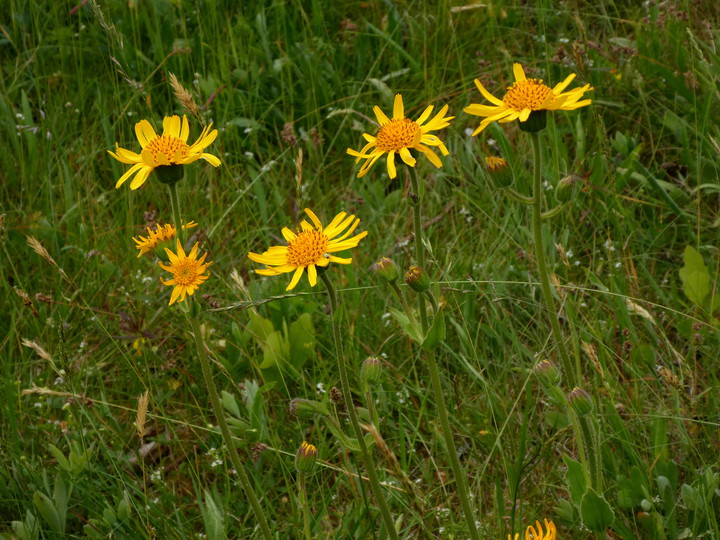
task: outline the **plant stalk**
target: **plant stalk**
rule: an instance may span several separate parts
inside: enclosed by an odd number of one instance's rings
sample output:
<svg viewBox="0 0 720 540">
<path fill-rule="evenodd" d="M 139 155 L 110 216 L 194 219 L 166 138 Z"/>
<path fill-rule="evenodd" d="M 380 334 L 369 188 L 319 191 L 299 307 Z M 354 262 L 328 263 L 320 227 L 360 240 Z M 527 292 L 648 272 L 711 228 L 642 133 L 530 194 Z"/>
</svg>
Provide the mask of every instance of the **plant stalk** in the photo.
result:
<svg viewBox="0 0 720 540">
<path fill-rule="evenodd" d="M 176 231 L 176 238 L 180 239 L 181 245 L 184 245 L 184 234 L 179 201 L 177 182 L 176 183 L 168 184 L 169 193 L 172 211 L 173 219 Z"/>
<path fill-rule="evenodd" d="M 539 133 L 532 133 L 531 137 L 533 148 L 534 165 L 533 176 L 533 200 L 534 198 L 532 221 L 537 265 L 543 297 L 549 312 L 551 328 L 561 359 L 564 371 L 572 388 L 580 385 L 580 377 L 569 356 L 558 321 L 558 315 L 551 287 L 545 254 L 542 232 L 542 218 L 543 196 L 541 178 L 542 156 L 539 137 Z"/>
<path fill-rule="evenodd" d="M 272 534 L 261 506 L 248 477 L 233 441 L 221 404 L 216 387 L 212 378 L 212 373 L 208 357 L 205 348 L 204 340 L 196 317 L 190 315 L 188 318 L 192 328 L 203 374 L 210 398 L 214 413 L 217 419 L 225 444 L 228 449 L 231 461 L 239 477 L 247 498 L 258 521 L 262 534 L 266 540 L 272 540 Z"/>
<path fill-rule="evenodd" d="M 468 489 L 463 471 L 457 455 L 457 450 L 448 416 L 434 350 L 427 350 L 426 358 L 431 378 L 431 382 L 448 455 L 455 481 L 456 487 L 470 535 L 473 540 L 480 539 L 471 505 L 469 501 Z M 417 200 L 411 201 L 413 207 L 416 259 L 418 265 L 424 269 L 424 250 L 422 242 L 421 207 L 422 199 L 417 176 L 414 167 L 410 167 L 410 175 L 413 191 L 417 196 Z M 426 306 L 426 299 L 424 294 L 418 294 L 419 310 L 423 335 L 426 335 L 429 327 Z"/>
<path fill-rule="evenodd" d="M 335 346 L 337 363 L 340 376 L 343 396 L 354 433 L 359 445 L 362 459 L 369 479 L 371 487 L 382 516 L 389 537 L 395 540 L 399 540 L 390 511 L 383 493 L 372 456 L 368 450 L 353 402 L 345 358 L 342 345 L 339 322 L 335 319 L 338 315 L 338 303 L 335 289 L 325 270 L 318 273 L 326 286 L 330 303 L 332 332 Z"/>
</svg>

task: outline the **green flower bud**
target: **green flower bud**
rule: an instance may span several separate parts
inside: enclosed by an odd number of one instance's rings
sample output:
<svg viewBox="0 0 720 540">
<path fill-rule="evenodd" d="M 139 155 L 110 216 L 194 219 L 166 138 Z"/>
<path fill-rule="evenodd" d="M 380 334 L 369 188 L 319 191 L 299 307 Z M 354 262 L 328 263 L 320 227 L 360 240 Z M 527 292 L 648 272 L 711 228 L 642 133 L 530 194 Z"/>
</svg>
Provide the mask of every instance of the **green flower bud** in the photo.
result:
<svg viewBox="0 0 720 540">
<path fill-rule="evenodd" d="M 544 386 L 553 386 L 559 384 L 561 377 L 560 372 L 556 366 L 548 360 L 543 360 L 536 364 L 533 370 L 535 375 Z"/>
<path fill-rule="evenodd" d="M 309 419 L 314 417 L 314 415 L 319 414 L 325 416 L 329 415 L 329 412 L 324 404 L 317 401 L 300 398 L 295 398 L 290 401 L 289 411 L 292 415 L 298 418 L 305 418 Z"/>
<path fill-rule="evenodd" d="M 537 133 L 543 130 L 546 126 L 547 109 L 540 109 L 542 110 L 532 111 L 527 121 L 523 122 L 519 122 L 519 126 L 520 130 L 530 133 Z"/>
<path fill-rule="evenodd" d="M 493 156 L 485 157 L 485 163 L 486 171 L 495 186 L 500 189 L 508 187 L 512 184 L 514 179 L 512 170 L 506 160 L 502 158 Z"/>
<path fill-rule="evenodd" d="M 384 257 L 372 266 L 373 270 L 386 281 L 389 283 L 395 282 L 399 277 L 399 270 L 395 262 L 388 258 Z"/>
<path fill-rule="evenodd" d="M 586 391 L 576 386 L 568 395 L 568 401 L 575 412 L 580 416 L 584 416 L 591 412 L 593 408 L 592 398 Z"/>
<path fill-rule="evenodd" d="M 430 281 L 425 271 L 420 266 L 411 266 L 405 275 L 405 282 L 415 291 L 421 293 L 427 291 L 430 286 Z"/>
<path fill-rule="evenodd" d="M 557 186 L 555 193 L 556 200 L 559 202 L 567 202 L 574 194 L 576 181 L 575 177 L 571 176 L 566 176 L 560 180 Z"/>
<path fill-rule="evenodd" d="M 377 383 L 382 380 L 383 372 L 383 365 L 381 360 L 376 357 L 368 357 L 363 362 L 361 368 L 361 380 L 364 386 Z"/>
<path fill-rule="evenodd" d="M 303 441 L 296 454 L 295 461 L 295 466 L 297 471 L 303 473 L 312 473 L 316 463 L 318 453 L 315 446 Z"/>
<path fill-rule="evenodd" d="M 160 182 L 170 185 L 175 184 L 183 178 L 184 174 L 183 165 L 163 165 L 155 167 L 154 169 Z"/>
</svg>

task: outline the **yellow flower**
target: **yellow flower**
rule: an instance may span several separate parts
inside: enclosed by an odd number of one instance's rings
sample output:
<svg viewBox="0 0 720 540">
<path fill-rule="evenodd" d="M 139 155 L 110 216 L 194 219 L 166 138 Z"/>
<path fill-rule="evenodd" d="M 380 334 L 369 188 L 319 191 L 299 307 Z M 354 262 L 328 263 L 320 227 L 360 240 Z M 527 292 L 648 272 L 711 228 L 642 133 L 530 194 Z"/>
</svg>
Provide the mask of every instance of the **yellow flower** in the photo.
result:
<svg viewBox="0 0 720 540">
<path fill-rule="evenodd" d="M 181 119 L 176 115 L 163 119 L 163 134 L 158 136 L 151 125 L 147 120 L 142 120 L 135 125 L 135 132 L 142 149 L 140 154 L 121 148 L 116 144 L 116 152 L 108 151 L 114 158 L 123 163 L 134 165 L 123 174 L 116 183 L 116 188 L 120 187 L 130 176 L 135 175 L 130 185 L 131 190 L 137 189 L 144 183 L 151 172 L 155 169 L 162 166 L 185 165 L 193 162 L 201 158 L 216 167 L 220 165 L 220 160 L 216 156 L 202 152 L 214 141 L 218 134 L 217 130 L 211 130 L 212 124 L 204 128 L 195 143 L 188 145 L 189 125 L 186 116 Z"/>
<path fill-rule="evenodd" d="M 271 276 L 295 272 L 286 290 L 292 290 L 297 284 L 306 268 L 311 287 L 317 283 L 317 267 L 325 268 L 332 262 L 349 265 L 352 259 L 336 257 L 333 253 L 356 247 L 361 239 L 367 235 L 367 230 L 348 239 L 361 221 L 343 211 L 339 213 L 325 229 L 317 217 L 311 210 L 306 208 L 305 211 L 313 225 L 303 220 L 298 231 L 294 232 L 285 226 L 282 230 L 283 236 L 287 242 L 288 246 L 272 246 L 261 255 L 251 252 L 247 255 L 252 261 L 267 265 L 264 269 L 254 270 L 257 274 Z M 345 233 L 338 237 L 346 229 Z"/>
<path fill-rule="evenodd" d="M 392 120 L 387 117 L 377 105 L 373 109 L 380 126 L 375 137 L 364 132 L 363 136 L 368 143 L 360 152 L 347 148 L 347 153 L 357 158 L 356 163 L 363 159 L 366 160 L 359 171 L 358 178 L 364 176 L 372 166 L 383 154 L 387 153 L 387 167 L 390 178 L 396 178 L 395 153 L 399 154 L 402 160 L 409 166 L 414 167 L 416 162 L 409 149 L 418 150 L 426 155 L 432 164 L 439 168 L 443 165 L 440 159 L 430 147 L 434 146 L 439 148 L 443 156 L 448 155 L 448 150 L 439 138 L 429 132 L 447 127 L 454 117 L 446 117 L 448 106 L 444 106 L 436 116 L 426 124 L 423 124 L 430 116 L 434 107 L 429 105 L 415 122 L 404 116 L 404 107 L 401 94 L 397 94 L 394 101 L 393 114 Z"/>
<path fill-rule="evenodd" d="M 474 81 L 481 94 L 494 105 L 470 104 L 463 112 L 485 118 L 474 132 L 473 137 L 485 129 L 491 122 L 496 121 L 503 123 L 518 119 L 521 123 L 527 121 L 532 112 L 544 110 L 572 110 L 592 104 L 590 99 L 579 101 L 583 94 L 593 89 L 589 84 L 566 92 L 562 92 L 572 81 L 576 75 L 572 73 L 562 82 L 551 88 L 545 85 L 542 80 L 526 78 L 523 68 L 519 63 L 514 63 L 513 68 L 515 83 L 507 91 L 501 100 L 490 94 L 478 79 Z"/>
<path fill-rule="evenodd" d="M 177 254 L 173 253 L 170 249 L 164 248 L 169 260 L 169 264 L 158 263 L 161 268 L 173 274 L 173 278 L 167 281 L 161 279 L 163 285 L 174 286 L 169 303 L 170 306 L 177 300 L 181 301 L 185 300 L 186 295 L 193 295 L 195 291 L 210 275 L 205 273 L 211 262 L 204 264 L 207 253 L 203 254 L 201 258 L 197 260 L 198 243 L 195 244 L 190 253 L 186 255 L 180 243 L 179 239 L 176 239 L 176 246 Z"/>
<path fill-rule="evenodd" d="M 553 522 L 546 519 L 544 519 L 545 526 L 545 530 L 543 533 L 543 528 L 539 521 L 536 521 L 535 526 L 530 526 L 526 529 L 525 536 L 525 540 L 556 540 L 556 528 Z M 519 535 L 517 532 L 512 539 L 510 535 L 508 535 L 508 540 L 519 540 Z"/>
<path fill-rule="evenodd" d="M 148 235 L 147 237 L 139 236 L 139 238 L 132 238 L 136 244 L 136 248 L 140 251 L 137 257 L 139 257 L 153 250 L 162 243 L 175 237 L 176 229 L 173 225 L 166 224 L 164 225 L 156 225 L 155 229 L 147 228 Z M 192 221 L 182 226 L 183 230 L 195 227 L 198 225 L 196 222 Z"/>
</svg>

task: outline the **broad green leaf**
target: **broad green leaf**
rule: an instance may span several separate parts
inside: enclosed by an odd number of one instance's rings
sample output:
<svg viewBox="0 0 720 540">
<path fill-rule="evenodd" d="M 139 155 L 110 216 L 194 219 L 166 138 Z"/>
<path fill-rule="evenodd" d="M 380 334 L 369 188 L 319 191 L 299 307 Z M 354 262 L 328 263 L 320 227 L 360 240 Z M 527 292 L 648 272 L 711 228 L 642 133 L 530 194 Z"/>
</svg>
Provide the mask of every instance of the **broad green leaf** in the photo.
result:
<svg viewBox="0 0 720 540">
<path fill-rule="evenodd" d="M 614 513 L 608 502 L 603 496 L 599 495 L 590 487 L 582 498 L 581 507 L 581 515 L 583 523 L 587 528 L 593 531 L 600 532 L 604 531 L 607 527 L 611 526 L 614 520 Z"/>
<path fill-rule="evenodd" d="M 53 531 L 58 534 L 64 534 L 64 524 L 61 520 L 60 516 L 52 501 L 44 494 L 38 491 L 36 491 L 33 496 L 33 502 L 42 517 Z"/>
<path fill-rule="evenodd" d="M 704 263 L 702 256 L 691 246 L 686 246 L 683 257 L 684 261 L 684 266 L 679 272 L 683 285 L 683 291 L 688 298 L 699 307 L 703 307 L 705 299 L 708 295 L 710 291 L 710 279 L 707 267 Z"/>
<path fill-rule="evenodd" d="M 567 486 L 572 500 L 575 506 L 580 509 L 581 502 L 587 488 L 587 481 L 581 464 L 578 462 L 567 456 L 563 456 L 563 460 L 567 468 L 566 477 Z"/>
<path fill-rule="evenodd" d="M 432 350 L 446 338 L 446 331 L 444 315 L 442 311 L 438 311 L 434 317 L 433 324 L 423 342 L 422 347 L 426 350 Z"/>
</svg>

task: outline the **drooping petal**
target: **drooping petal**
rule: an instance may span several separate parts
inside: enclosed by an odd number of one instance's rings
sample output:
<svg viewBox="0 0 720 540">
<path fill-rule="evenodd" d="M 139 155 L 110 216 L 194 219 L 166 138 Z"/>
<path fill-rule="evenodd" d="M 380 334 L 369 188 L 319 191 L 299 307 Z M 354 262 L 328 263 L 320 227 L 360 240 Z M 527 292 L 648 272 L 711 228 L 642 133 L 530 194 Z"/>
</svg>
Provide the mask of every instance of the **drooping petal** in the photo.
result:
<svg viewBox="0 0 720 540">
<path fill-rule="evenodd" d="M 297 284 L 299 281 L 303 273 L 304 269 L 304 267 L 298 267 L 295 271 L 291 280 L 290 284 L 287 286 L 286 291 L 292 290 Z"/>
<path fill-rule="evenodd" d="M 120 177 L 116 183 L 116 189 L 120 187 L 130 176 L 138 172 L 141 168 L 145 167 L 143 163 L 138 163 L 133 166 Z"/>
<path fill-rule="evenodd" d="M 317 281 L 317 270 L 315 265 L 313 264 L 314 265 L 309 265 L 307 268 L 308 273 L 308 277 L 310 285 L 314 287 L 316 285 Z"/>
</svg>

